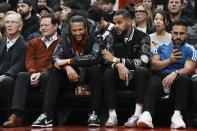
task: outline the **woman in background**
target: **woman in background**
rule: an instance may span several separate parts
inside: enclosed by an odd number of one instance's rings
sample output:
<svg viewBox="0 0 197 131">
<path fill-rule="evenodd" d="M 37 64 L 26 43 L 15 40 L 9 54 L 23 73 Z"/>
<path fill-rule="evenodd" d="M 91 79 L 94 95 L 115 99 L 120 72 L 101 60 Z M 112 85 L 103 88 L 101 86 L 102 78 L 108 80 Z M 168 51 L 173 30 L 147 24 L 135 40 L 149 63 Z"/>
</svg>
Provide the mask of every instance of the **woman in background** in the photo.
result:
<svg viewBox="0 0 197 131">
<path fill-rule="evenodd" d="M 153 51 L 156 45 L 160 44 L 161 43 L 169 43 L 171 40 L 171 34 L 166 31 L 165 29 L 168 24 L 168 20 L 166 16 L 166 13 L 165 12 L 161 10 L 157 10 L 154 15 L 153 18 L 154 19 L 153 24 L 155 28 L 156 32 L 149 35 L 151 40 L 151 51 Z"/>
<path fill-rule="evenodd" d="M 150 9 L 146 4 L 142 3 L 141 3 L 137 5 L 136 4 L 135 11 L 135 20 L 136 28 L 148 34 L 152 33 L 153 23 L 152 13 Z"/>
</svg>

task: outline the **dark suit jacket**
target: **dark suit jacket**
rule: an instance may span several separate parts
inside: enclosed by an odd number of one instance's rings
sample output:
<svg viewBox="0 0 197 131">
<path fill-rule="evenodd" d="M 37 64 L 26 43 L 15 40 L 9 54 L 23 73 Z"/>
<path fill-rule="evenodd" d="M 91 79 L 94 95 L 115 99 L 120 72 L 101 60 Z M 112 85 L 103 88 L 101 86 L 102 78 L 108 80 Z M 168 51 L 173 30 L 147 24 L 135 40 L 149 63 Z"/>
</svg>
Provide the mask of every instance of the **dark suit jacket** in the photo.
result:
<svg viewBox="0 0 197 131">
<path fill-rule="evenodd" d="M 25 59 L 26 47 L 26 43 L 23 37 L 21 36 L 20 35 L 16 42 L 14 48 L 11 61 L 10 65 L 11 65 L 9 69 L 8 70 L 5 75 L 11 76 L 12 77 L 16 77 L 17 74 L 25 69 Z M 5 38 L 0 39 L 0 59 L 3 54 L 4 49 L 6 45 L 7 39 L 7 37 L 3 37 Z"/>
</svg>

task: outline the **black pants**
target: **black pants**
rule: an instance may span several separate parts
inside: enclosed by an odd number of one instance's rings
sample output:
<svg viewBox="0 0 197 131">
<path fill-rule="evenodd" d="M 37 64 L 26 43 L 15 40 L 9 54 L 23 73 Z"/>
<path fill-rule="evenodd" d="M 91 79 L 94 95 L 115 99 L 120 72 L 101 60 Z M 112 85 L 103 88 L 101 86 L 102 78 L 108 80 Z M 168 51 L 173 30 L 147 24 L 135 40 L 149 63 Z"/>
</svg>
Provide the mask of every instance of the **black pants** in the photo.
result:
<svg viewBox="0 0 197 131">
<path fill-rule="evenodd" d="M 91 100 L 90 98 L 91 110 L 97 111 L 95 112 L 100 113 L 101 108 L 104 101 L 104 87 L 103 83 L 104 79 L 103 79 L 105 68 L 101 66 L 95 66 L 91 68 L 89 72 L 90 76 L 94 76 L 95 77 L 90 77 L 89 80 L 89 84 L 91 88 Z"/>
<path fill-rule="evenodd" d="M 108 110 L 109 109 L 115 109 L 116 107 L 116 101 L 117 97 L 116 90 L 124 90 L 124 88 L 129 88 L 125 86 L 125 81 L 120 80 L 119 76 L 118 71 L 114 69 L 109 68 L 105 70 L 104 75 L 104 88 L 105 98 Z M 144 97 L 146 90 L 146 88 L 148 81 L 150 75 L 148 69 L 147 69 L 143 67 L 139 67 L 135 69 L 132 80 L 128 83 L 131 83 L 128 85 L 133 87 L 136 91 L 136 103 L 138 103 L 142 104 L 144 101 Z"/>
<path fill-rule="evenodd" d="M 9 76 L 5 76 L 1 82 L 0 83 L 0 90 L 4 91 L 3 92 L 3 94 L 4 98 L 3 96 L 4 100 L 3 100 L 5 103 L 5 107 L 9 108 L 11 103 L 13 92 L 14 82 L 15 84 L 15 79 Z"/>
<path fill-rule="evenodd" d="M 158 98 L 164 94 L 163 88 L 161 84 L 163 79 L 168 75 L 153 75 L 150 79 L 148 83 L 148 86 L 146 94 L 144 100 L 144 111 L 146 111 L 150 112 L 152 116 L 154 116 L 154 112 Z M 188 99 L 189 89 L 189 77 L 185 75 L 181 75 L 177 76 L 171 87 L 171 91 L 170 95 L 173 95 L 174 101 L 175 102 L 174 109 L 177 110 L 183 110 L 186 108 Z"/>
<path fill-rule="evenodd" d="M 194 74 L 191 78 L 191 94 L 190 92 L 191 96 L 191 102 L 190 100 L 192 108 L 192 109 L 197 112 L 197 74 Z"/>
<path fill-rule="evenodd" d="M 39 92 L 40 89 L 44 90 L 46 86 L 48 79 L 49 73 L 47 70 L 46 72 L 42 72 L 42 73 L 39 79 L 39 83 L 38 87 L 31 87 L 30 82 L 30 78 L 31 74 L 27 72 L 21 72 L 17 75 L 16 82 L 15 82 L 13 95 L 11 109 L 16 109 L 22 111 L 24 111 L 25 106 L 29 89 L 33 88 L 37 88 Z"/>
<path fill-rule="evenodd" d="M 44 102 L 43 111 L 46 112 L 47 115 L 49 119 L 52 119 L 54 112 L 54 108 L 58 97 L 60 92 L 61 93 L 67 91 L 73 91 L 74 93 L 74 88 L 76 85 L 76 83 L 70 82 L 68 78 L 67 73 L 61 70 L 53 69 L 55 70 L 51 71 L 51 75 L 50 75 L 48 84 L 47 85 L 46 93 Z M 97 72 L 97 66 L 91 66 L 93 67 L 89 67 L 87 75 L 87 81 L 89 85 L 90 83 L 90 89 L 92 84 L 93 86 L 95 82 L 98 76 L 97 76 L 95 72 Z"/>
</svg>

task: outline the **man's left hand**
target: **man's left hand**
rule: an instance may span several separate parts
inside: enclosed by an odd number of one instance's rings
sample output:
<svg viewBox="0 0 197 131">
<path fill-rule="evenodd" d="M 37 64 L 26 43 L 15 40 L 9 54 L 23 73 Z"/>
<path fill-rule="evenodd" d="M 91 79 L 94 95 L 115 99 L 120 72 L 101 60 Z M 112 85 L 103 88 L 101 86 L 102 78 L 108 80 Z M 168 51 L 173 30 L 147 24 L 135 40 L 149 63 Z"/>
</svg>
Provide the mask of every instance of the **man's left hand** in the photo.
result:
<svg viewBox="0 0 197 131">
<path fill-rule="evenodd" d="M 114 56 L 108 51 L 102 50 L 102 53 L 101 51 L 103 59 L 109 62 L 113 62 L 113 60 Z"/>
<path fill-rule="evenodd" d="M 118 70 L 119 76 L 120 79 L 126 82 L 128 82 L 128 77 L 129 71 L 123 64 L 119 63 L 117 64 L 116 64 L 115 68 Z"/>
<path fill-rule="evenodd" d="M 162 83 L 163 87 L 167 87 L 170 88 L 176 78 L 177 74 L 174 72 L 171 73 L 163 79 Z"/>
</svg>

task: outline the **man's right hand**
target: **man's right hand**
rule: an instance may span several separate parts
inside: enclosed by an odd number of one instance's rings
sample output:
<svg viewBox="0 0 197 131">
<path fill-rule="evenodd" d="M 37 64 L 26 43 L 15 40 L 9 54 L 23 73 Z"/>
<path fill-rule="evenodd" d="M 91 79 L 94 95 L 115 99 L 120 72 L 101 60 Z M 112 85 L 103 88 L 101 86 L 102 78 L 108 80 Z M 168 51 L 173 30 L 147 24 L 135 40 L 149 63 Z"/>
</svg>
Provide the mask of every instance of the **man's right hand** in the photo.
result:
<svg viewBox="0 0 197 131">
<path fill-rule="evenodd" d="M 39 79 L 41 75 L 41 73 L 37 72 L 39 73 L 35 73 L 31 74 L 30 79 L 30 81 L 31 85 L 35 87 L 38 86 L 39 82 Z"/>
<path fill-rule="evenodd" d="M 124 81 L 128 82 L 128 77 L 129 71 L 123 64 L 119 63 L 115 65 L 115 67 L 118 71 L 120 79 Z"/>
<path fill-rule="evenodd" d="M 177 52 L 177 49 L 176 49 L 172 51 L 170 59 L 170 63 L 176 62 L 181 60 L 182 58 L 181 52 Z"/>
<path fill-rule="evenodd" d="M 68 77 L 71 82 L 77 82 L 79 77 L 75 70 L 70 66 L 68 66 L 70 65 L 66 66 L 66 70 L 67 74 Z"/>
<path fill-rule="evenodd" d="M 68 62 L 68 60 L 67 59 L 64 59 L 60 60 L 56 60 L 55 65 L 54 65 L 57 69 L 61 69 L 61 66 L 63 66 L 67 64 Z"/>
</svg>

